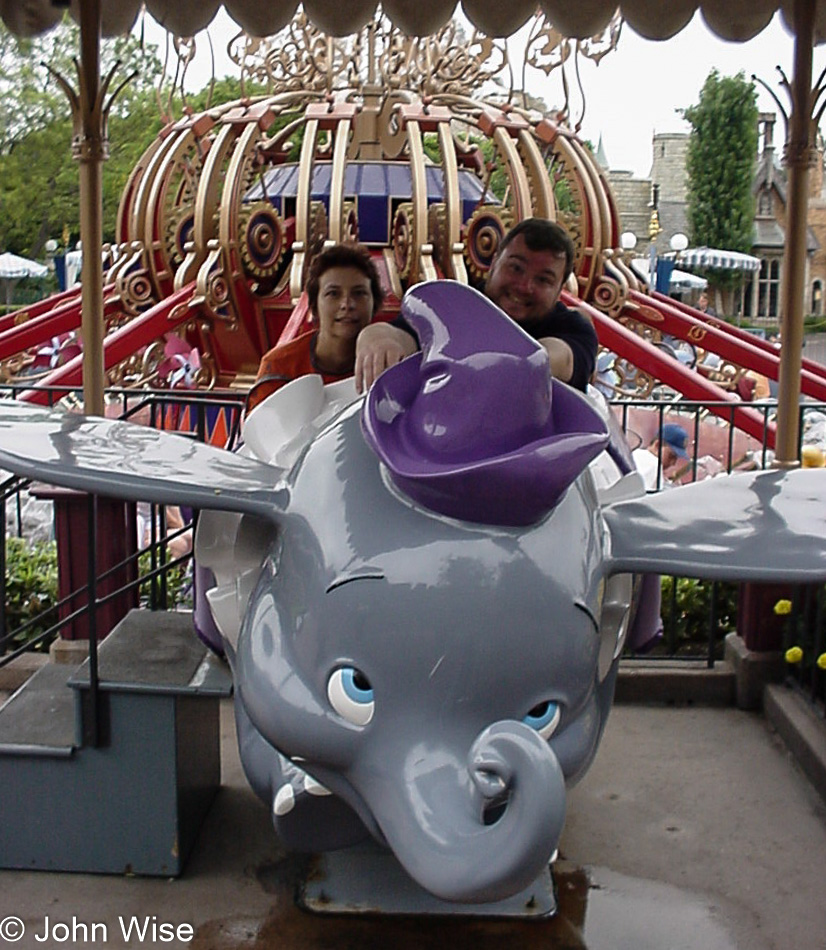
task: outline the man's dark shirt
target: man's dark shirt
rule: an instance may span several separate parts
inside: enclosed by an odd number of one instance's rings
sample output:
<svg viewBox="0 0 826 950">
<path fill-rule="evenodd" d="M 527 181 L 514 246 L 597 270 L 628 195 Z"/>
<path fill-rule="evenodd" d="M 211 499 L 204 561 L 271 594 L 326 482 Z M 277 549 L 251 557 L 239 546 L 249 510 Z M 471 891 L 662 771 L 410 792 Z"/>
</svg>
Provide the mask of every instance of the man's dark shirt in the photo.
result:
<svg viewBox="0 0 826 950">
<path fill-rule="evenodd" d="M 595 368 L 598 341 L 596 332 L 590 321 L 579 312 L 558 302 L 552 310 L 540 320 L 527 324 L 519 324 L 531 337 L 537 340 L 546 337 L 558 338 L 569 346 L 573 355 L 573 370 L 569 385 L 584 392 Z M 416 337 L 415 332 L 400 315 L 391 324 Z"/>
</svg>

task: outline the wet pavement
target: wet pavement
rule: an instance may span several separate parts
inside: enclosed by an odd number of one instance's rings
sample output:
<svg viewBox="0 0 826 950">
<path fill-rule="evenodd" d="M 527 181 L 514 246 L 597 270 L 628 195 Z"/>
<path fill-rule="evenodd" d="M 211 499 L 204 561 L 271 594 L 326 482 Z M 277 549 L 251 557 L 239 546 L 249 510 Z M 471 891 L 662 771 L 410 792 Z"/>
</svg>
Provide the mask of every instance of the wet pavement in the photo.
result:
<svg viewBox="0 0 826 950">
<path fill-rule="evenodd" d="M 35 872 L 0 871 L 0 947 L 191 947 L 195 950 L 374 950 L 425 950 L 448 947 L 452 950 L 574 950 L 791 950 L 822 950 L 826 943 L 826 906 L 821 893 L 826 874 L 826 807 L 760 715 L 724 708 L 615 706 L 594 764 L 569 797 L 568 817 L 554 876 L 559 912 L 552 920 L 490 921 L 469 918 L 312 915 L 296 905 L 295 892 L 310 863 L 306 857 L 286 853 L 276 842 L 267 809 L 248 789 L 238 762 L 230 705 L 223 705 L 223 784 L 182 877 L 174 880 Z M 71 802 L 55 802 L 54 808 L 71 808 Z"/>
</svg>

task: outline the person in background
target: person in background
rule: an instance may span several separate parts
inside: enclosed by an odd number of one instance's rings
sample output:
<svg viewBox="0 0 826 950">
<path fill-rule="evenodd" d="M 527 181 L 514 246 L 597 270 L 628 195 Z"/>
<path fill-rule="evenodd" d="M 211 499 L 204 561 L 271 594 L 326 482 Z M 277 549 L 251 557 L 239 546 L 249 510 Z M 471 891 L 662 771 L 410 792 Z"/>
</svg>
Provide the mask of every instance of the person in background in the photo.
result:
<svg viewBox="0 0 826 950">
<path fill-rule="evenodd" d="M 575 251 L 571 238 L 560 225 L 545 219 L 529 218 L 520 222 L 506 234 L 498 248 L 488 275 L 484 292 L 489 299 L 498 306 L 546 349 L 553 377 L 584 391 L 594 371 L 598 344 L 596 331 L 588 318 L 578 311 L 567 307 L 559 301 L 560 294 L 573 270 Z M 357 344 L 355 373 L 357 390 L 364 393 L 383 371 L 419 349 L 418 338 L 401 318 L 389 323 L 373 324 L 361 332 Z"/>
<path fill-rule="evenodd" d="M 634 462 L 643 479 L 646 490 L 652 491 L 673 486 L 679 463 L 685 463 L 690 459 L 687 451 L 688 439 L 687 431 L 681 425 L 669 423 L 662 426 L 661 434 L 652 439 L 648 446 L 636 449 L 632 454 Z"/>
<path fill-rule="evenodd" d="M 701 291 L 697 303 L 697 309 L 709 316 L 717 316 L 715 308 L 710 306 L 707 291 Z"/>
<path fill-rule="evenodd" d="M 381 306 L 384 296 L 377 269 L 367 249 L 358 244 L 338 244 L 325 249 L 313 258 L 308 271 L 306 289 L 313 328 L 287 343 L 275 346 L 262 357 L 256 379 L 248 395 L 246 412 L 250 411 L 267 397 L 292 380 L 313 373 L 321 375 L 325 384 L 335 382 L 353 375 L 356 357 L 356 341 L 361 331 L 370 323 Z"/>
</svg>

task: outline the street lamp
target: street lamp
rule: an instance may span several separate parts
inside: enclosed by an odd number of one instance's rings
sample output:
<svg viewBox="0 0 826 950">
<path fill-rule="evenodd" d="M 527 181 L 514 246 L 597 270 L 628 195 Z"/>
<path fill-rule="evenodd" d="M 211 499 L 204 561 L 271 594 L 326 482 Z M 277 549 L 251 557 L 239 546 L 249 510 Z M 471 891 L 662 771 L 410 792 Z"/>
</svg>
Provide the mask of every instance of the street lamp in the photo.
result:
<svg viewBox="0 0 826 950">
<path fill-rule="evenodd" d="M 55 256 L 59 247 L 58 242 L 54 239 L 50 238 L 45 242 L 44 249 L 46 254 L 47 266 L 51 272 L 55 272 Z"/>
<path fill-rule="evenodd" d="M 670 238 L 670 247 L 675 253 L 677 260 L 680 254 L 688 248 L 688 238 L 683 232 L 677 232 Z"/>
<path fill-rule="evenodd" d="M 620 240 L 621 248 L 627 255 L 635 249 L 637 242 L 637 237 L 635 233 L 631 231 L 626 231 L 621 234 Z"/>
</svg>

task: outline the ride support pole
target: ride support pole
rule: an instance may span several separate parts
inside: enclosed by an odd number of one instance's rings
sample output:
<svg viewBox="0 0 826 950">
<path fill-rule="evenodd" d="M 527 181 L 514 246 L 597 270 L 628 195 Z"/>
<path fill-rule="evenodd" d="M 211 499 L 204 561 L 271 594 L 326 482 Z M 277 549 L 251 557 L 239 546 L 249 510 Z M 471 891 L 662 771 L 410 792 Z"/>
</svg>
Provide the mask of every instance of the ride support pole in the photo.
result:
<svg viewBox="0 0 826 950">
<path fill-rule="evenodd" d="M 778 406 L 775 466 L 779 468 L 796 468 L 800 464 L 798 454 L 800 386 L 803 338 L 803 307 L 805 282 L 808 190 L 809 169 L 816 161 L 816 152 L 811 137 L 812 111 L 812 52 L 814 29 L 815 5 L 807 0 L 794 0 L 795 45 L 794 50 L 794 73 L 791 86 L 792 106 L 784 158 L 789 170 L 789 178 L 785 256 L 785 276 L 781 291 L 781 347 L 778 386 Z"/>
</svg>

